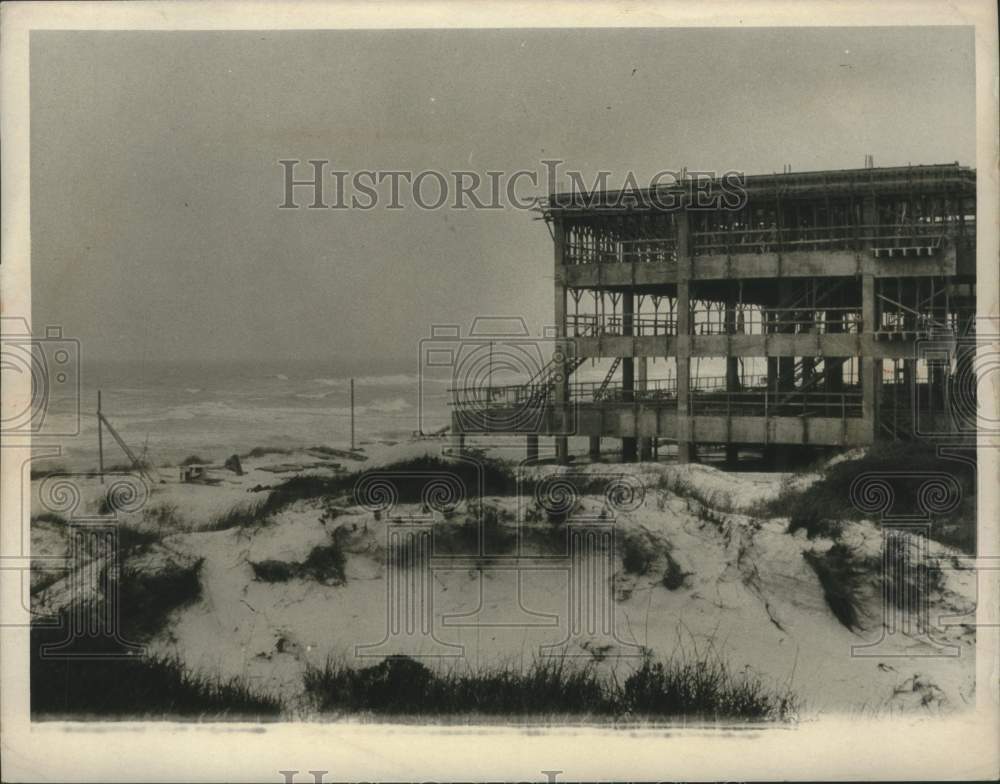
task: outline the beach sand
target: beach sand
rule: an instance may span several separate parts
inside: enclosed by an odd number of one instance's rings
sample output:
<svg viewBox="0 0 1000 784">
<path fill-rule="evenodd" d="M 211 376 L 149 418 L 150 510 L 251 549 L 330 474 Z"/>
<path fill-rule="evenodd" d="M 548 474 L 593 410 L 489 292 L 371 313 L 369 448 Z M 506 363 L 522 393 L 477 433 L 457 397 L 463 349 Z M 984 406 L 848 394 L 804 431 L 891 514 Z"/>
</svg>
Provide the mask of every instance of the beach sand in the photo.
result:
<svg viewBox="0 0 1000 784">
<path fill-rule="evenodd" d="M 645 574 L 626 572 L 621 559 L 592 554 L 592 568 L 608 570 L 600 580 L 608 589 L 596 602 L 613 616 L 612 626 L 589 633 L 572 633 L 568 559 L 555 557 L 520 572 L 505 561 L 435 561 L 431 573 L 433 637 L 409 638 L 430 666 L 444 668 L 524 664 L 545 653 L 567 655 L 622 676 L 638 665 L 642 650 L 662 659 L 715 651 L 737 672 L 748 667 L 774 688 L 789 687 L 802 699 L 804 714 L 958 710 L 974 705 L 974 630 L 958 625 L 937 632 L 961 654 L 947 657 L 908 636 L 886 634 L 877 589 L 864 594 L 864 630 L 849 630 L 831 613 L 818 577 L 802 553 L 828 550 L 832 541 L 787 533 L 787 519 L 758 519 L 749 513 L 756 503 L 774 497 L 789 483 L 807 487 L 814 474 L 728 473 L 705 465 L 611 464 L 543 465 L 523 469 L 536 480 L 568 471 L 628 477 L 645 488 L 641 504 L 614 515 L 615 541 L 644 541 L 654 556 Z M 322 499 L 294 501 L 264 526 L 231 525 L 218 531 L 220 516 L 264 499 L 271 488 L 296 475 L 336 476 L 422 457 L 441 457 L 448 440 L 416 439 L 400 443 L 367 444 L 353 458 L 304 450 L 242 458 L 243 476 L 217 466 L 206 472 L 215 484 L 182 483 L 179 468 L 159 469 L 142 507 L 118 515 L 125 524 L 156 531 L 165 552 L 178 559 L 201 560 L 201 596 L 173 613 L 149 646 L 152 652 L 174 654 L 199 672 L 246 678 L 253 686 L 281 694 L 295 711 L 308 716 L 302 677 L 306 666 L 321 667 L 330 656 L 362 668 L 397 650 L 385 642 L 388 633 L 387 542 L 392 521 L 443 526 L 446 517 L 420 504 L 402 503 L 382 515 L 343 498 L 332 520 Z M 343 583 L 296 577 L 280 583 L 256 579 L 253 565 L 268 561 L 302 564 L 314 547 L 329 545 L 337 528 L 347 556 Z M 975 605 L 975 582 L 973 574 L 948 571 L 931 598 L 931 617 L 962 614 Z M 506 496 L 481 498 L 484 509 L 530 533 L 551 528 L 549 521 L 529 519 L 533 499 Z M 38 520 L 31 527 L 35 556 L 66 553 L 66 523 Z M 843 537 L 860 556 L 879 558 L 882 534 L 874 522 L 846 523 Z M 115 477 L 71 477 L 81 496 L 76 515 L 99 513 L 103 496 Z M 599 494 L 585 496 L 572 518 L 608 523 L 606 500 Z M 35 597 L 36 607 L 56 607 L 66 596 L 64 581 L 56 580 Z M 33 516 L 43 513 L 54 477 L 33 480 Z M 886 636 L 880 647 L 860 656 L 857 648 Z M 931 555 L 950 556 L 953 550 L 931 542 Z M 664 578 L 667 567 L 683 576 L 668 588 Z M 452 517 L 469 515 L 469 501 L 458 504 Z"/>
</svg>

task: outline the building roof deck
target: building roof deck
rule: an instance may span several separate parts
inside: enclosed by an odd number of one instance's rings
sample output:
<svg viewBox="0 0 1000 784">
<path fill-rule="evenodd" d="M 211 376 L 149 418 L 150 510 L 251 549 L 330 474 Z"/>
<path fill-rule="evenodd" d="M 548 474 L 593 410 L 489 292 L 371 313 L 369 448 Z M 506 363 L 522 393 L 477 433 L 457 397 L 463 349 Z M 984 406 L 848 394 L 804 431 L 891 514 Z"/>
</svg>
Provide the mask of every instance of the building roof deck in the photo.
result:
<svg viewBox="0 0 1000 784">
<path fill-rule="evenodd" d="M 742 176 L 734 172 L 715 177 L 690 177 L 679 182 L 666 183 L 655 188 L 603 190 L 588 192 L 575 191 L 555 193 L 542 201 L 540 210 L 546 220 L 573 214 L 642 211 L 670 211 L 677 208 L 677 202 L 694 198 L 697 193 L 709 194 L 732 193 L 738 181 L 750 199 L 769 199 L 773 198 L 806 199 L 826 196 L 843 197 L 884 194 L 923 195 L 960 193 L 971 197 L 975 195 L 976 173 L 974 168 L 962 166 L 957 163 L 833 170 Z"/>
</svg>

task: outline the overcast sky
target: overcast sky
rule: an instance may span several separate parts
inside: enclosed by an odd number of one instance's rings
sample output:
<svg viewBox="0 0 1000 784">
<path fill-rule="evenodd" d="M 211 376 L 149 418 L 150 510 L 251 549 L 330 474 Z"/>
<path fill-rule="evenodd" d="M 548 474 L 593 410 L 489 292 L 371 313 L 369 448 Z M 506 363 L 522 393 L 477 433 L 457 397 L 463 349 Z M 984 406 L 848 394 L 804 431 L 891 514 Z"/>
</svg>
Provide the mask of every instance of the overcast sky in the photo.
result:
<svg viewBox="0 0 1000 784">
<path fill-rule="evenodd" d="M 136 359 L 336 358 L 372 354 L 412 363 L 416 342 L 435 323 L 467 324 L 475 315 L 523 315 L 536 330 L 552 319 L 552 250 L 546 227 L 523 210 L 278 210 L 284 192 L 280 158 L 323 158 L 339 169 L 540 170 L 539 160 L 556 157 L 587 174 L 601 168 L 648 178 L 661 169 L 739 170 L 752 173 L 862 166 L 867 152 L 881 165 L 975 161 L 973 43 L 970 29 L 910 29 L 525 31 L 32 33 L 31 44 L 32 285 L 35 327 L 54 322 L 83 341 L 84 357 Z"/>
</svg>

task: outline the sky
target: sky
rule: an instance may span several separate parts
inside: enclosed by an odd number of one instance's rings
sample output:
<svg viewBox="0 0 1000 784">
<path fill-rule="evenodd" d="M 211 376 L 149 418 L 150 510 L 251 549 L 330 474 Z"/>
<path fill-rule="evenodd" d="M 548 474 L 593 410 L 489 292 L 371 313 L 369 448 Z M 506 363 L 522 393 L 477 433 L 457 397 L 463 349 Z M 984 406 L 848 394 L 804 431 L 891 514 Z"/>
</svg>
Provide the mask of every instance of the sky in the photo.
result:
<svg viewBox="0 0 1000 784">
<path fill-rule="evenodd" d="M 340 170 L 543 171 L 541 160 L 556 158 L 587 176 L 606 169 L 617 184 L 631 171 L 641 182 L 663 169 L 768 172 L 861 167 L 868 152 L 879 166 L 975 161 L 974 54 L 971 28 L 780 29 L 132 32 L 33 32 L 31 40 L 31 197 L 33 325 L 60 324 L 93 360 L 347 360 L 409 363 L 434 324 L 469 325 L 476 316 L 521 316 L 535 334 L 552 320 L 552 243 L 544 223 L 526 210 L 385 209 L 285 210 L 282 159 L 323 159 Z"/>
</svg>

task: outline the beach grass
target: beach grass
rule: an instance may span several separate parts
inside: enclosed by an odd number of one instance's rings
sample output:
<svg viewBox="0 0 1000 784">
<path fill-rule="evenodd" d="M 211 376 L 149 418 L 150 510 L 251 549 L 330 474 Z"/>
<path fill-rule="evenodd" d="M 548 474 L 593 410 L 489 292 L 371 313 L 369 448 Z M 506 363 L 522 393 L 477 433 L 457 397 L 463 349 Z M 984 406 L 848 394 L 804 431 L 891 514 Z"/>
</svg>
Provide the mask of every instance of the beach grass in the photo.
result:
<svg viewBox="0 0 1000 784">
<path fill-rule="evenodd" d="M 666 720 L 684 717 L 708 720 L 783 720 L 793 717 L 798 702 L 791 692 L 771 689 L 749 672 L 734 673 L 722 660 L 709 653 L 699 657 L 656 662 L 646 656 L 640 667 L 619 683 L 616 678 L 603 673 L 591 662 L 579 665 L 568 658 L 556 657 L 535 660 L 526 667 L 503 666 L 435 671 L 409 657 L 395 656 L 359 670 L 329 658 L 324 666 L 307 668 L 303 684 L 309 697 L 319 712 L 407 716 L 461 717 L 471 715 L 517 717 L 532 716 L 601 718 L 626 717 L 638 720 Z"/>
</svg>

